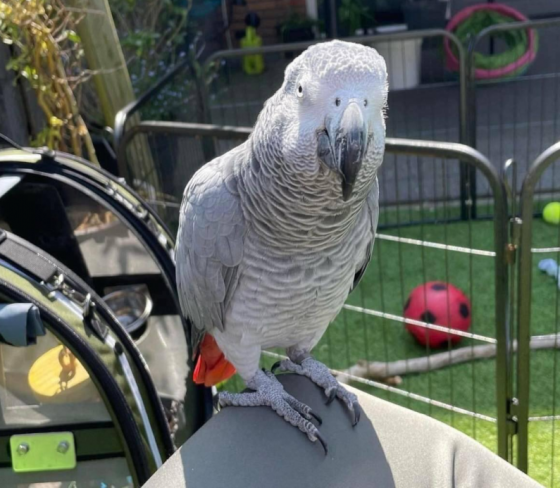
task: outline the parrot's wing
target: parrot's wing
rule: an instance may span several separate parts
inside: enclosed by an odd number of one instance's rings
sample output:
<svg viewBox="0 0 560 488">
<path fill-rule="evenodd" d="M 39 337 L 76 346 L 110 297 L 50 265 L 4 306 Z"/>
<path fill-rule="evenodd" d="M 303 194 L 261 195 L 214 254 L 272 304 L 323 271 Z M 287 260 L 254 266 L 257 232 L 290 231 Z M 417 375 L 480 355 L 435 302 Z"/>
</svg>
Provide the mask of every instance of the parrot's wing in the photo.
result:
<svg viewBox="0 0 560 488">
<path fill-rule="evenodd" d="M 176 256 L 177 266 L 177 284 L 182 311 L 194 324 L 192 331 L 193 350 L 196 350 L 205 332 L 224 328 L 224 313 L 238 281 L 237 270 L 242 259 L 245 228 L 243 216 L 237 189 L 235 173 L 235 163 L 241 152 L 237 149 L 207 164 L 195 174 L 187 186 L 181 207 Z"/>
<path fill-rule="evenodd" d="M 366 201 L 367 209 L 371 225 L 371 240 L 366 249 L 366 253 L 364 259 L 360 263 L 357 269 L 353 283 L 352 290 L 356 289 L 364 274 L 370 261 L 372 256 L 375 237 L 379 216 L 379 187 L 377 177 L 370 192 L 367 197 Z"/>
</svg>

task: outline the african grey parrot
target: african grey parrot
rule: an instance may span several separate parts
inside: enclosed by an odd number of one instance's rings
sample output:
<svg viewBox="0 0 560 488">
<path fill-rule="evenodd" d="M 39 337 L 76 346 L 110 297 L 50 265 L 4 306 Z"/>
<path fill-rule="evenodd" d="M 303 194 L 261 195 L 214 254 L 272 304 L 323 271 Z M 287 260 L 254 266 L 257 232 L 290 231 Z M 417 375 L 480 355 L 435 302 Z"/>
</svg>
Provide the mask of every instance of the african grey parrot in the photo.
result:
<svg viewBox="0 0 560 488">
<path fill-rule="evenodd" d="M 387 99 L 387 74 L 384 60 L 373 48 L 334 40 L 310 47 L 287 67 L 282 87 L 266 102 L 248 141 L 203 166 L 187 184 L 182 202 L 176 252 L 178 288 L 183 312 L 194 323 L 192 334 L 198 359 L 194 373 L 194 381 L 211 386 L 231 376 L 237 370 L 251 392 L 239 393 L 219 392 L 218 402 L 222 406 L 268 406 L 315 442 L 318 438 L 326 451 L 326 443 L 312 420 L 320 421 L 308 407 L 287 393 L 272 372 L 258 369 L 262 349 L 284 347 L 289 358 L 278 363 L 280 370 L 305 375 L 325 390 L 328 399 L 341 398 L 352 413 L 354 426 L 359 420 L 360 410 L 356 396 L 343 388 L 324 365 L 311 357 L 310 353 L 341 309 L 350 291 L 356 287 L 370 260 L 378 218 L 378 189 L 377 172 L 383 160 L 385 140 L 385 110 Z"/>
</svg>

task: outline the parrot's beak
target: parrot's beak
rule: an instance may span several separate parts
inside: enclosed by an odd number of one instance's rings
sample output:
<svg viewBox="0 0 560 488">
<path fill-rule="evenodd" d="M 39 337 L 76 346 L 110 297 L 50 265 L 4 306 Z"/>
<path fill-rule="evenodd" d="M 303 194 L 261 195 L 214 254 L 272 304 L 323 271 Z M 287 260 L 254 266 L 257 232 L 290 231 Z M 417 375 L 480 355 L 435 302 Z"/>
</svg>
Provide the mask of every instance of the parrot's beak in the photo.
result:
<svg viewBox="0 0 560 488">
<path fill-rule="evenodd" d="M 343 200 L 347 201 L 350 197 L 366 151 L 367 131 L 362 112 L 357 103 L 352 101 L 348 105 L 344 111 L 336 134 L 335 147 L 335 152 L 339 170 L 342 176 L 342 192 Z"/>
</svg>

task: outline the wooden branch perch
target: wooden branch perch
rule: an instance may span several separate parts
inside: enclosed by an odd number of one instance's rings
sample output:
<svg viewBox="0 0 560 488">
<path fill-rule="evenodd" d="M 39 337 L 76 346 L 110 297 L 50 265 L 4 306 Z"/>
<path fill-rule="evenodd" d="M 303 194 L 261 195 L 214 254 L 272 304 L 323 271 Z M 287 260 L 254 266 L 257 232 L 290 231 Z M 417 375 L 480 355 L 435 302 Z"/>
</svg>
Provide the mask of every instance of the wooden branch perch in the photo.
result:
<svg viewBox="0 0 560 488">
<path fill-rule="evenodd" d="M 338 375 L 338 380 L 342 383 L 349 383 L 352 379 L 345 374 L 359 377 L 396 385 L 401 384 L 403 375 L 427 372 L 458 364 L 476 360 L 492 358 L 496 356 L 496 344 L 485 344 L 487 345 L 469 346 L 434 354 L 428 356 L 388 362 L 369 362 L 361 360 L 355 365 L 340 372 L 344 374 Z M 535 350 L 544 349 L 560 349 L 560 334 L 532 337 L 530 344 L 531 349 Z M 513 341 L 513 351 L 517 350 L 517 341 Z"/>
</svg>

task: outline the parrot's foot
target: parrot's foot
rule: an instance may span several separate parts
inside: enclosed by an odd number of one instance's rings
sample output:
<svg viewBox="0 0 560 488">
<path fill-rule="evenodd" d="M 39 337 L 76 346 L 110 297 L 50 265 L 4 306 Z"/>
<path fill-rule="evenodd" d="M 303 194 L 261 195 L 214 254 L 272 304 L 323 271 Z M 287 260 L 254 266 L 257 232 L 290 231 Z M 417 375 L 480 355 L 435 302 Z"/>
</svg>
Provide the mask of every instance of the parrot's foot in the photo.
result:
<svg viewBox="0 0 560 488">
<path fill-rule="evenodd" d="M 311 408 L 287 393 L 272 372 L 260 370 L 246 383 L 248 387 L 256 392 L 237 393 L 219 392 L 217 402 L 220 407 L 231 406 L 269 406 L 280 416 L 307 435 L 312 442 L 319 441 L 327 454 L 328 450 L 327 443 L 317 428 L 310 420 L 315 419 L 320 425 L 322 421 L 319 416 L 312 412 Z"/>
<path fill-rule="evenodd" d="M 354 426 L 360 421 L 361 409 L 356 395 L 343 388 L 325 365 L 309 356 L 298 364 L 288 359 L 277 362 L 272 367 L 273 372 L 277 369 L 281 371 L 291 372 L 309 377 L 315 384 L 324 389 L 328 398 L 326 403 L 329 404 L 337 397 L 346 404 L 352 415 L 352 426 Z"/>
</svg>

